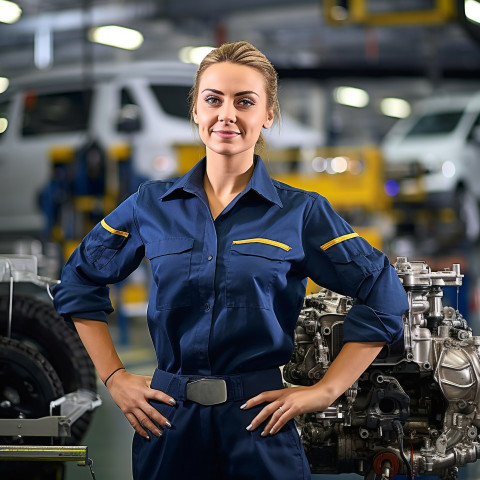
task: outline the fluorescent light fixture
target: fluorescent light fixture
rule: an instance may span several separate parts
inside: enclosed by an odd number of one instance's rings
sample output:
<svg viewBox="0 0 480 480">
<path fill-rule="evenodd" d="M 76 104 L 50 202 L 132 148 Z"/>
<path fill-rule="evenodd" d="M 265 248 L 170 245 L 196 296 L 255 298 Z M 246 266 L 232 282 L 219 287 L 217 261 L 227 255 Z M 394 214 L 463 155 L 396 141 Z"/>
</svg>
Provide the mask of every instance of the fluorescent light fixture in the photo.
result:
<svg viewBox="0 0 480 480">
<path fill-rule="evenodd" d="M 480 23 L 480 4 L 478 1 L 474 0 L 465 0 L 464 6 L 465 10 L 465 16 L 470 20 L 477 23 Z"/>
<path fill-rule="evenodd" d="M 4 92 L 8 89 L 9 83 L 9 82 L 8 78 L 4 77 L 0 77 L 0 94 Z"/>
<path fill-rule="evenodd" d="M 142 45 L 144 39 L 142 34 L 139 31 L 120 26 L 110 25 L 95 28 L 90 30 L 89 35 L 89 40 L 98 43 L 128 50 L 134 50 L 138 48 Z"/>
<path fill-rule="evenodd" d="M 181 49 L 179 53 L 179 59 L 184 63 L 190 63 L 199 65 L 205 56 L 209 54 L 215 48 L 210 46 L 202 46 L 198 47 L 188 46 Z"/>
<path fill-rule="evenodd" d="M 384 115 L 396 118 L 405 118 L 409 116 L 411 112 L 411 108 L 410 104 L 406 100 L 399 98 L 395 98 L 384 98 L 380 103 L 380 110 Z"/>
<path fill-rule="evenodd" d="M 340 104 L 344 105 L 358 108 L 362 108 L 367 106 L 369 102 L 369 95 L 365 90 L 357 88 L 344 86 L 340 86 L 335 88 L 333 94 L 335 101 Z"/>
<path fill-rule="evenodd" d="M 8 125 L 8 121 L 6 118 L 0 117 L 0 134 L 4 133 L 7 129 Z"/>
<path fill-rule="evenodd" d="M 21 18 L 22 10 L 16 3 L 5 0 L 0 0 L 0 22 L 11 24 L 16 22 Z"/>
</svg>

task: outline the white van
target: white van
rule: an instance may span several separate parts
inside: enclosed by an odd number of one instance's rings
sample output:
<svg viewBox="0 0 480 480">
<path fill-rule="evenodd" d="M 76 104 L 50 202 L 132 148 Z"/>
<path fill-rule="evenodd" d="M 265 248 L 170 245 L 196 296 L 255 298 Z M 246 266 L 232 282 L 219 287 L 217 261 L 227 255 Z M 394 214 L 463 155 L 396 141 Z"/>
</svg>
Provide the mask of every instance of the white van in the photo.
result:
<svg viewBox="0 0 480 480">
<path fill-rule="evenodd" d="M 398 121 L 384 138 L 381 146 L 385 161 L 387 179 L 386 188 L 398 203 L 405 202 L 415 202 L 432 207 L 455 207 L 460 217 L 464 220 L 466 233 L 470 239 L 476 238 L 480 232 L 478 203 L 480 199 L 480 91 L 472 94 L 460 94 L 440 95 L 420 101 L 414 106 L 413 114 L 409 117 Z"/>
<path fill-rule="evenodd" d="M 162 179 L 177 175 L 177 166 L 175 144 L 198 143 L 199 139 L 188 119 L 187 96 L 193 81 L 195 66 L 179 63 L 144 63 L 97 67 L 86 75 L 74 70 L 44 73 L 12 80 L 9 90 L 0 96 L 0 232 L 40 232 L 45 224 L 45 218 L 39 206 L 39 194 L 49 181 L 51 170 L 48 154 L 52 146 L 66 145 L 77 149 L 93 138 L 104 150 L 116 144 L 127 141 L 132 145 L 135 174 L 143 179 Z M 281 135 L 276 126 L 264 136 L 272 148 L 308 147 L 320 146 L 322 139 L 320 133 L 283 116 Z"/>
</svg>

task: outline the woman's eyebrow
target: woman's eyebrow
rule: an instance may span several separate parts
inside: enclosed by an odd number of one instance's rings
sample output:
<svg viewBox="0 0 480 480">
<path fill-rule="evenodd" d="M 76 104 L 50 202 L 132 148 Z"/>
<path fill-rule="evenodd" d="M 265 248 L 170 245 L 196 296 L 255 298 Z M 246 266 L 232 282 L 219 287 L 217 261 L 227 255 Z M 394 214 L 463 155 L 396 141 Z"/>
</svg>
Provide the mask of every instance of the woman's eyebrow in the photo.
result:
<svg viewBox="0 0 480 480">
<path fill-rule="evenodd" d="M 208 89 L 205 89 L 201 92 L 202 94 L 207 91 L 220 95 L 224 95 L 224 93 L 218 90 L 210 88 L 206 88 Z M 257 96 L 259 96 L 256 92 L 252 91 L 242 91 L 237 93 L 233 96 L 240 96 L 248 94 L 253 94 Z"/>
<path fill-rule="evenodd" d="M 239 92 L 234 95 L 236 96 L 240 96 L 248 94 L 253 94 L 257 96 L 259 96 L 256 92 L 252 91 L 241 91 L 243 92 Z"/>
</svg>

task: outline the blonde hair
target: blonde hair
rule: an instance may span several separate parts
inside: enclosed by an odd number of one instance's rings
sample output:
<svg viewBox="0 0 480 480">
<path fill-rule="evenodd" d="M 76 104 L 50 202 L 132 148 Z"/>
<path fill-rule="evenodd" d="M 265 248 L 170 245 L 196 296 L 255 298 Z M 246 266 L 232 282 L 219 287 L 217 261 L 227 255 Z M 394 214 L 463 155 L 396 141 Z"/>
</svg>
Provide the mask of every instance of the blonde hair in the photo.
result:
<svg viewBox="0 0 480 480">
<path fill-rule="evenodd" d="M 226 43 L 213 50 L 203 59 L 198 68 L 195 77 L 194 84 L 189 93 L 190 113 L 190 118 L 193 122 L 193 112 L 198 96 L 198 90 L 200 79 L 204 71 L 213 64 L 225 62 L 248 66 L 255 69 L 261 73 L 265 80 L 265 89 L 267 97 L 267 109 L 273 109 L 275 119 L 280 120 L 280 109 L 277 95 L 278 85 L 278 76 L 276 70 L 266 56 L 255 47 L 246 41 L 238 41 L 240 42 Z M 255 152 L 257 153 L 265 147 L 265 139 L 261 133 L 255 145 Z"/>
</svg>

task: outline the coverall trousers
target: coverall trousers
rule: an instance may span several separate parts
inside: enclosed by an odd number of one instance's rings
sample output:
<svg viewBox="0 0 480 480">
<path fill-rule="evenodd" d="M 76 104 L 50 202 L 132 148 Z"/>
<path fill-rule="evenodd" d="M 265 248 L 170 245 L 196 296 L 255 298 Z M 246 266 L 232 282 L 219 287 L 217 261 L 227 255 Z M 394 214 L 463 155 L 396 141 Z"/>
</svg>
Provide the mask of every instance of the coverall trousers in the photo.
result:
<svg viewBox="0 0 480 480">
<path fill-rule="evenodd" d="M 293 420 L 287 423 L 277 434 L 261 437 L 262 426 L 250 433 L 246 428 L 264 405 L 241 411 L 240 406 L 248 399 L 264 391 L 284 388 L 279 369 L 214 378 L 224 378 L 227 382 L 227 402 L 209 407 L 187 400 L 185 390 L 187 382 L 203 377 L 173 375 L 157 369 L 154 374 L 151 387 L 163 391 L 177 400 L 177 407 L 152 401 L 153 406 L 171 422 L 172 428 L 165 428 L 161 437 L 155 437 L 152 433 L 149 440 L 135 433 L 132 450 L 133 456 L 133 476 L 135 480 L 244 480 L 249 479 L 270 480 L 311 480 L 310 469 Z"/>
</svg>

